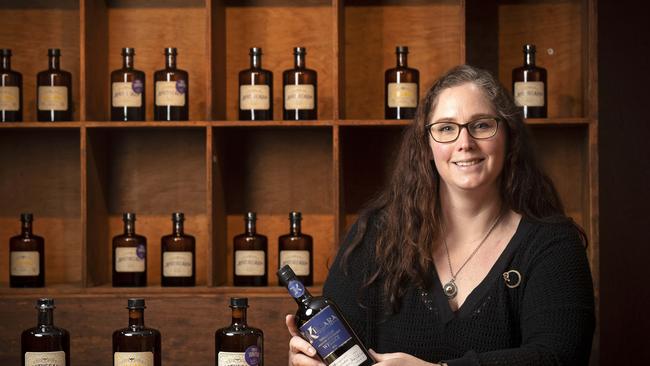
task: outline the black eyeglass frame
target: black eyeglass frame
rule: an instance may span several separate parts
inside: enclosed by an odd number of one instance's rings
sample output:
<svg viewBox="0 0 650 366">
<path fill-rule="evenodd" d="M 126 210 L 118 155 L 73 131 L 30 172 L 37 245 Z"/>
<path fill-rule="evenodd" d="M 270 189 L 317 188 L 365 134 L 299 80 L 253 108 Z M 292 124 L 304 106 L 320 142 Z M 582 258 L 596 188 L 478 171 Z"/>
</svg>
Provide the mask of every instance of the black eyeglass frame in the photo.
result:
<svg viewBox="0 0 650 366">
<path fill-rule="evenodd" d="M 435 141 L 439 143 L 450 143 L 454 142 L 458 139 L 463 128 L 466 128 L 470 136 L 475 139 L 482 140 L 488 139 L 494 137 L 498 132 L 499 128 L 499 124 L 504 121 L 503 118 L 495 116 L 484 116 L 468 122 L 463 124 L 458 123 L 449 121 L 445 122 L 436 122 L 427 124 L 423 127 L 428 131 L 428 135 Z M 448 141 L 439 141 L 435 138 L 431 132 L 431 128 L 437 124 L 451 124 L 455 125 L 459 127 L 457 136 L 453 139 Z M 496 121 L 496 127 L 494 132 L 492 135 L 485 137 L 478 137 L 474 136 L 468 127 L 471 124 L 484 119 L 491 119 Z"/>
</svg>

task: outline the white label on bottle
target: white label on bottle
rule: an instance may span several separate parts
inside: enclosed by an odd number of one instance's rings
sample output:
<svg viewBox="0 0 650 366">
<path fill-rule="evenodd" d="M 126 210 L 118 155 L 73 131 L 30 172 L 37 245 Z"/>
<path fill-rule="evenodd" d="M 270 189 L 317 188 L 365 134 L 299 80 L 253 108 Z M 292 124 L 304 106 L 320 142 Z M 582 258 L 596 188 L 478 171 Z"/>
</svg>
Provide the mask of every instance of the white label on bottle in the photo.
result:
<svg viewBox="0 0 650 366">
<path fill-rule="evenodd" d="M 38 251 L 11 251 L 11 276 L 38 276 L 40 273 L 40 268 L 39 264 L 40 256 Z"/>
<path fill-rule="evenodd" d="M 56 111 L 68 111 L 68 94 L 67 87 L 63 86 L 38 86 L 38 110 L 49 111 L 51 110 Z"/>
<path fill-rule="evenodd" d="M 55 351 L 53 352 L 25 352 L 25 366 L 66 366 L 65 351 Z"/>
<path fill-rule="evenodd" d="M 417 107 L 418 98 L 417 87 L 417 83 L 388 83 L 388 107 L 393 108 L 413 108 Z"/>
<path fill-rule="evenodd" d="M 268 85 L 240 85 L 240 110 L 270 110 L 270 89 Z"/>
<path fill-rule="evenodd" d="M 261 250 L 237 250 L 235 253 L 235 275 L 240 276 L 261 276 L 265 274 L 265 252 Z"/>
<path fill-rule="evenodd" d="M 284 99 L 285 109 L 290 110 L 313 110 L 315 105 L 314 94 L 314 85 L 308 84 L 303 85 L 286 85 L 284 88 L 284 93 L 285 97 Z"/>
<path fill-rule="evenodd" d="M 222 366 L 248 366 L 245 359 L 245 352 L 219 352 L 218 354 L 217 365 Z"/>
<path fill-rule="evenodd" d="M 132 82 L 113 82 L 112 85 L 112 107 L 142 107 L 142 93 L 135 93 Z"/>
<path fill-rule="evenodd" d="M 114 352 L 114 366 L 154 366 L 154 356 L 152 352 Z"/>
<path fill-rule="evenodd" d="M 20 95 L 19 88 L 15 86 L 0 86 L 0 110 L 9 111 L 18 111 L 20 105 L 19 103 L 20 99 Z"/>
<path fill-rule="evenodd" d="M 296 275 L 301 276 L 308 276 L 310 273 L 310 261 L 309 251 L 305 250 L 281 250 L 280 253 L 280 267 L 283 267 L 285 265 L 290 265 Z"/>
<path fill-rule="evenodd" d="M 145 272 L 145 259 L 138 256 L 137 252 L 137 248 L 133 247 L 118 247 L 115 251 L 115 268 L 116 272 Z"/>
<path fill-rule="evenodd" d="M 367 360 L 367 356 L 365 354 L 359 346 L 360 345 L 355 345 L 347 351 L 342 355 L 335 360 L 330 366 L 356 366 L 360 365 Z"/>
<path fill-rule="evenodd" d="M 163 276 L 168 277 L 190 277 L 192 274 L 192 269 L 193 265 L 192 260 L 192 252 L 174 252 L 168 251 L 163 253 Z"/>
<path fill-rule="evenodd" d="M 518 106 L 541 107 L 544 106 L 544 83 L 540 81 L 531 81 L 527 82 L 514 82 L 514 94 L 515 104 Z"/>
<path fill-rule="evenodd" d="M 180 107 L 185 106 L 186 102 L 186 94 L 184 88 L 182 93 L 178 90 L 176 81 L 156 81 L 155 86 L 155 106 L 176 106 Z"/>
</svg>

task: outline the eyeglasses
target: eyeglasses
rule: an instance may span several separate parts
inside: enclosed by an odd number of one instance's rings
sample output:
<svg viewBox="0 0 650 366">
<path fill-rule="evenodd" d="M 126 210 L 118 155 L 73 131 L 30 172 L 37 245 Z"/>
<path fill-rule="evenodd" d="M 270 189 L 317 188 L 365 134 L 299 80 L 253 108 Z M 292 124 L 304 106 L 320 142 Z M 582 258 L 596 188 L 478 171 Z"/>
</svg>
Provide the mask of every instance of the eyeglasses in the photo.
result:
<svg viewBox="0 0 650 366">
<path fill-rule="evenodd" d="M 483 117 L 476 120 L 463 124 L 459 124 L 454 122 L 438 122 L 425 125 L 425 129 L 429 131 L 430 136 L 437 142 L 442 143 L 447 143 L 455 141 L 459 136 L 462 129 L 466 127 L 470 136 L 476 139 L 486 139 L 495 136 L 498 130 L 498 126 L 501 119 L 497 117 Z"/>
</svg>

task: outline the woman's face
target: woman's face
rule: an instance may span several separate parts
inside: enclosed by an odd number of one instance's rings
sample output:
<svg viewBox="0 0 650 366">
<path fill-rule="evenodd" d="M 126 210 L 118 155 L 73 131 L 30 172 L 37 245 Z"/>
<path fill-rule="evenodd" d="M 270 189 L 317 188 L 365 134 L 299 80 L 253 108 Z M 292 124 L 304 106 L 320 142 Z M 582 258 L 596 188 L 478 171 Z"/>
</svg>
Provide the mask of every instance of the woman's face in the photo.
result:
<svg viewBox="0 0 650 366">
<path fill-rule="evenodd" d="M 436 142 L 429 133 L 429 142 L 433 153 L 435 165 L 440 176 L 442 185 L 451 190 L 458 191 L 497 188 L 498 180 L 504 164 L 506 140 L 505 125 L 500 122 L 496 135 L 486 139 L 476 139 L 469 135 L 467 128 L 462 128 L 456 141 L 445 143 Z M 431 120 L 427 123 L 444 122 L 455 122 L 459 124 L 464 124 L 486 116 L 496 116 L 495 110 L 481 89 L 472 82 L 442 90 Z"/>
</svg>

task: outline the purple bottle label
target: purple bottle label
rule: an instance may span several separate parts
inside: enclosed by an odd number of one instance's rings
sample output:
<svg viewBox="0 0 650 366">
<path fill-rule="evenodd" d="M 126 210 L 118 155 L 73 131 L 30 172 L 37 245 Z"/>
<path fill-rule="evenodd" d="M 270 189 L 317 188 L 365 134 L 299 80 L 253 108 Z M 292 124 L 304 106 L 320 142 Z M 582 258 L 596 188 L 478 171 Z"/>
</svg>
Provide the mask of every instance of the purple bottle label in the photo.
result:
<svg viewBox="0 0 650 366">
<path fill-rule="evenodd" d="M 136 253 L 139 259 L 145 259 L 146 255 L 146 248 L 144 244 L 139 244 L 136 250 Z"/>
<path fill-rule="evenodd" d="M 135 93 L 140 94 L 142 93 L 144 88 L 144 84 L 142 80 L 140 79 L 134 79 L 132 83 L 132 89 Z"/>
<path fill-rule="evenodd" d="M 251 366 L 255 366 L 259 365 L 261 356 L 261 352 L 258 346 L 252 345 L 254 346 L 249 346 L 245 351 L 244 357 L 247 364 Z"/>
<path fill-rule="evenodd" d="M 187 89 L 187 82 L 186 84 L 185 80 L 177 80 L 176 83 L 176 89 L 179 93 L 184 94 L 186 93 Z"/>
<path fill-rule="evenodd" d="M 287 287 L 292 297 L 297 298 L 301 297 L 305 292 L 305 290 L 304 286 L 301 282 L 294 280 L 290 281 Z"/>
<path fill-rule="evenodd" d="M 346 329 L 343 323 L 335 313 L 332 307 L 328 306 L 323 309 L 315 316 L 300 327 L 300 332 L 306 340 L 314 346 L 320 356 L 324 359 L 347 342 L 352 338 Z"/>
</svg>

